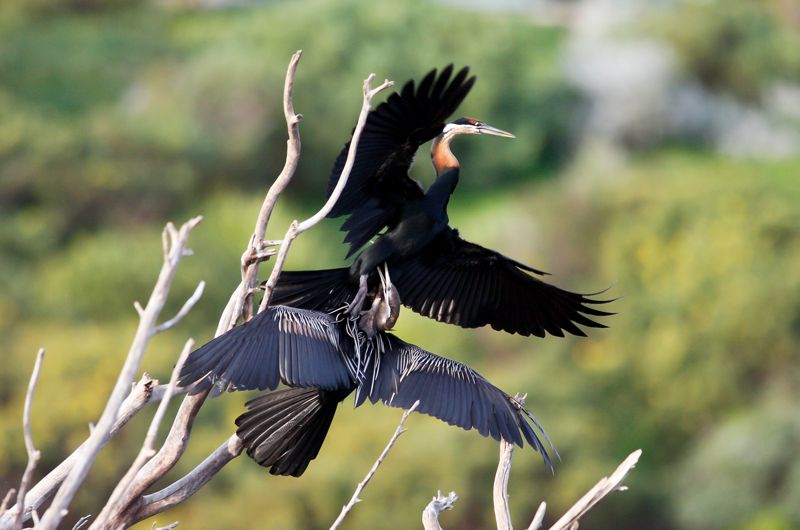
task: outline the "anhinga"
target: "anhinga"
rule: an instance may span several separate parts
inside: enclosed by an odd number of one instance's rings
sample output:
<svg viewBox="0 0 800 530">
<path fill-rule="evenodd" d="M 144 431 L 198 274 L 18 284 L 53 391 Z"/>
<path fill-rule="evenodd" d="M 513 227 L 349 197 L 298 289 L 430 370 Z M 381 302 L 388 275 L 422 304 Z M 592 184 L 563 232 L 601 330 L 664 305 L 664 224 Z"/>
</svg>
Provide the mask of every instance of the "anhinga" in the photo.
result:
<svg viewBox="0 0 800 530">
<path fill-rule="evenodd" d="M 441 357 L 401 340 L 385 331 L 392 326 L 398 315 L 399 301 L 390 281 L 381 274 L 381 286 L 370 294 L 373 304 L 359 319 L 351 318 L 344 310 L 331 314 L 282 306 L 273 306 L 192 352 L 182 369 L 180 383 L 183 387 L 197 382 L 197 389 L 206 389 L 214 385 L 215 394 L 225 390 L 275 389 L 281 382 L 291 388 L 262 395 L 246 403 L 249 410 L 237 418 L 237 432 L 250 456 L 273 474 L 300 476 L 319 452 L 339 403 L 355 390 L 355 407 L 368 400 L 406 409 L 419 399 L 418 410 L 453 425 L 522 446 L 525 441 L 541 453 L 546 465 L 552 469 L 552 462 L 534 427 L 550 442 L 535 418 L 516 401 L 466 365 Z"/>
<path fill-rule="evenodd" d="M 494 329 L 525 335 L 563 335 L 564 330 L 575 335 L 586 336 L 578 326 L 606 327 L 585 316 L 605 316 L 611 314 L 589 306 L 607 302 L 564 290 L 540 280 L 531 274 L 547 274 L 494 251 L 466 241 L 448 224 L 447 205 L 459 179 L 459 164 L 450 147 L 453 139 L 462 134 L 486 134 L 510 138 L 514 136 L 469 117 L 444 124 L 474 85 L 475 77 L 468 77 L 468 68 L 462 68 L 451 80 L 452 68 L 449 64 L 437 77 L 435 69 L 428 73 L 416 88 L 412 79 L 368 115 L 348 182 L 329 217 L 349 215 L 342 228 L 350 245 L 348 257 L 378 235 L 377 239 L 360 254 L 349 268 L 294 272 L 283 272 L 273 298 L 274 303 L 328 312 L 347 302 L 352 315 L 361 310 L 367 289 L 378 283 L 374 272 L 380 264 L 388 264 L 404 305 L 421 314 L 441 321 L 469 328 L 491 325 Z M 431 155 L 437 177 L 426 192 L 407 174 L 417 149 L 428 140 L 433 140 Z M 337 158 L 329 180 L 328 195 L 332 192 L 342 171 L 349 146 L 349 142 Z"/>
</svg>

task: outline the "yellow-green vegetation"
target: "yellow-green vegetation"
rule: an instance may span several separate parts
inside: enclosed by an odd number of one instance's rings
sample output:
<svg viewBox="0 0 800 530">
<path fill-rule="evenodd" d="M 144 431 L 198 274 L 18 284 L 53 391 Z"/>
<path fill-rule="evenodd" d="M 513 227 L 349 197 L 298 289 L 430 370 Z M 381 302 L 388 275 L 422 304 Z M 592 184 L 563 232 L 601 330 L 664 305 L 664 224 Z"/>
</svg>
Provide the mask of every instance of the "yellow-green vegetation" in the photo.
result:
<svg viewBox="0 0 800 530">
<path fill-rule="evenodd" d="M 353 125 L 363 77 L 371 71 L 401 81 L 448 62 L 472 65 L 480 80 L 460 111 L 517 133 L 518 140 L 464 139 L 454 147 L 465 169 L 450 208 L 451 221 L 466 238 L 553 273 L 551 282 L 583 292 L 606 288 L 616 314 L 586 338 L 527 338 L 442 325 L 406 311 L 398 322 L 397 335 L 436 353 L 467 362 L 508 393 L 528 392 L 528 406 L 544 425 L 563 458 L 551 476 L 531 449 L 517 451 L 510 485 L 513 521 L 526 525 L 542 499 L 557 516 L 633 449 L 643 448 L 643 459 L 627 481 L 631 490 L 607 499 L 583 523 L 592 528 L 781 530 L 800 527 L 800 391 L 800 159 L 777 162 L 733 160 L 705 151 L 655 146 L 648 152 L 613 158 L 588 149 L 571 158 L 578 101 L 558 69 L 565 30 L 535 26 L 519 14 L 471 12 L 420 1 L 390 5 L 310 0 L 207 10 L 152 3 L 38 0 L 0 5 L 0 278 L 0 331 L 4 340 L 0 387 L 0 488 L 14 486 L 26 464 L 20 422 L 25 386 L 38 346 L 49 349 L 33 408 L 33 435 L 43 454 L 39 474 L 59 462 L 82 440 L 107 398 L 136 327 L 133 300 L 146 300 L 160 265 L 163 222 L 204 215 L 189 244 L 196 254 L 182 262 L 165 316 L 172 316 L 201 278 L 207 282 L 206 295 L 181 326 L 155 339 L 142 368 L 165 380 L 187 335 L 208 341 L 228 295 L 239 280 L 239 263 L 266 185 L 282 166 L 285 134 L 279 99 L 287 60 L 297 47 L 306 50 L 297 78 L 295 105 L 302 114 L 303 154 L 296 180 L 274 216 L 268 237 L 280 237 L 291 219 L 319 208 L 329 167 Z M 187 503 L 157 518 L 162 524 L 179 519 L 183 528 L 327 528 L 393 432 L 401 411 L 368 404 L 356 410 L 342 405 L 320 456 L 300 479 L 272 477 L 245 457 L 237 459 Z M 491 483 L 497 456 L 496 442 L 417 415 L 347 521 L 348 528 L 418 528 L 421 510 L 437 489 L 457 491 L 462 500 L 441 519 L 445 528 L 491 528 Z M 664 24 L 690 75 L 709 61 L 713 88 L 750 98 L 783 65 L 796 65 L 794 52 L 773 42 L 789 38 L 773 3 L 738 0 L 736 9 L 717 21 L 694 16 L 683 33 L 675 20 Z M 105 451 L 71 510 L 71 517 L 95 512 L 141 443 L 148 417 L 135 420 Z M 249 394 L 227 394 L 203 406 L 187 452 L 172 477 L 189 470 L 227 437 Z M 288 268 L 340 267 L 345 252 L 336 221 L 327 221 L 294 243 Z M 741 26 L 741 13 L 759 13 L 759 27 L 742 31 L 735 57 L 692 44 Z M 422 151 L 414 173 L 426 184 L 432 172 Z M 684 10 L 724 9 L 725 1 L 685 6 Z"/>
</svg>

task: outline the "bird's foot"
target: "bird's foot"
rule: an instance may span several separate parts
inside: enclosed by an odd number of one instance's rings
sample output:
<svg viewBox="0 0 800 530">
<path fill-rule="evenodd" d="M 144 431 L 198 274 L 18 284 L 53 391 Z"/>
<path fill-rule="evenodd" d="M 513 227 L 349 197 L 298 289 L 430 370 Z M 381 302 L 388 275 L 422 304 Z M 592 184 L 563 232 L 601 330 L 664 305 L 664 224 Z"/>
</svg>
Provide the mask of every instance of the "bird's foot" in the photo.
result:
<svg viewBox="0 0 800 530">
<path fill-rule="evenodd" d="M 348 313 L 353 317 L 357 317 L 360 313 L 368 291 L 367 282 L 367 274 L 361 274 L 359 281 L 359 289 L 354 298 L 347 309 Z"/>
</svg>

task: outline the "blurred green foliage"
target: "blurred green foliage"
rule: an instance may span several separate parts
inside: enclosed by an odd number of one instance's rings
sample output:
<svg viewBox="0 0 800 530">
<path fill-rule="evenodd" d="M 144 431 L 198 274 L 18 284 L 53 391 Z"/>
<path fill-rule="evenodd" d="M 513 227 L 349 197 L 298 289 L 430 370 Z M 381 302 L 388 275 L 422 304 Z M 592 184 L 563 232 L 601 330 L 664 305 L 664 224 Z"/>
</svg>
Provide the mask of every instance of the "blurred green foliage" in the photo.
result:
<svg viewBox="0 0 800 530">
<path fill-rule="evenodd" d="M 800 347 L 800 162 L 732 161 L 707 152 L 660 149 L 628 161 L 587 149 L 572 157 L 582 102 L 563 79 L 559 64 L 566 33 L 507 13 L 463 11 L 423 1 L 386 5 L 308 0 L 205 10 L 154 3 L 37 0 L 0 6 L 0 278 L 0 330 L 6 342 L 0 380 L 0 486 L 12 487 L 26 465 L 19 424 L 25 385 L 38 346 L 49 348 L 33 412 L 34 439 L 43 453 L 42 472 L 58 462 L 84 439 L 87 423 L 96 420 L 135 330 L 133 300 L 145 301 L 160 266 L 160 226 L 201 213 L 205 219 L 190 239 L 195 255 L 182 263 L 164 318 L 176 311 L 202 278 L 208 282 L 204 298 L 181 327 L 155 339 L 142 368 L 165 380 L 187 334 L 205 342 L 239 276 L 239 258 L 248 239 L 264 188 L 283 165 L 285 132 L 280 97 L 287 60 L 294 49 L 305 49 L 296 84 L 295 108 L 304 114 L 302 160 L 294 183 L 273 217 L 269 237 L 280 237 L 291 219 L 318 208 L 329 168 L 355 121 L 363 76 L 372 71 L 400 82 L 447 63 L 470 64 L 480 80 L 460 111 L 516 133 L 517 141 L 465 138 L 455 146 L 465 172 L 451 205 L 450 220 L 467 238 L 554 273 L 553 282 L 583 292 L 608 286 L 615 316 L 586 339 L 526 339 L 484 330 L 459 330 L 404 312 L 396 332 L 406 340 L 470 364 L 507 392 L 529 392 L 528 404 L 552 437 L 563 459 L 551 477 L 531 449 L 517 451 L 510 489 L 514 521 L 526 525 L 540 500 L 548 500 L 550 517 L 559 514 L 633 449 L 644 448 L 643 459 L 628 481 L 631 491 L 610 498 L 585 520 L 592 528 L 711 529 L 784 529 L 800 527 L 798 372 Z M 400 412 L 386 407 L 343 405 L 320 455 L 301 479 L 271 477 L 245 457 L 235 460 L 192 500 L 157 519 L 162 523 L 178 519 L 186 528 L 327 528 L 392 433 Z M 445 528 L 480 529 L 492 526 L 490 486 L 497 458 L 497 443 L 417 415 L 347 522 L 349 528 L 418 528 L 420 511 L 437 489 L 458 491 L 462 501 L 441 519 Z M 663 26 L 692 75 L 713 87 L 751 98 L 764 78 L 796 78 L 796 50 L 774 43 L 792 38 L 772 5 L 738 0 L 729 10 L 720 2 L 687 5 Z M 139 446 L 148 417 L 135 420 L 104 452 L 71 513 L 94 513 Z M 228 395 L 205 404 L 187 452 L 172 476 L 185 473 L 226 438 L 248 395 Z M 341 266 L 344 253 L 337 222 L 327 221 L 298 240 L 289 256 L 289 268 Z M 430 183 L 431 170 L 423 151 L 415 175 Z M 728 31 L 740 36 L 728 54 L 718 49 Z"/>
<path fill-rule="evenodd" d="M 692 0 L 679 3 L 681 7 L 659 21 L 660 32 L 673 44 L 688 73 L 709 88 L 728 92 L 739 97 L 756 100 L 761 97 L 763 89 L 775 80 L 788 81 L 800 81 L 800 33 L 797 28 L 796 10 L 791 1 L 771 0 L 735 0 L 715 1 Z"/>
</svg>

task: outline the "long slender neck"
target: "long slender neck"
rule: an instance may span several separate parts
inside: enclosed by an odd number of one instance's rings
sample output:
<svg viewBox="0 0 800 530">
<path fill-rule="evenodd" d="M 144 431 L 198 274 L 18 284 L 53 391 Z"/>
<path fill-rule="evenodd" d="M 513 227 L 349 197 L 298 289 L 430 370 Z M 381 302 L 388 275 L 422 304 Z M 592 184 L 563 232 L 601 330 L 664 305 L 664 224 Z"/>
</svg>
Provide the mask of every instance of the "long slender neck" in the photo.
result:
<svg viewBox="0 0 800 530">
<path fill-rule="evenodd" d="M 447 169 L 454 168 L 458 169 L 460 166 L 458 161 L 452 152 L 450 146 L 451 141 L 456 136 L 450 131 L 444 131 L 433 140 L 431 151 L 431 156 L 434 167 L 438 176 Z"/>
<path fill-rule="evenodd" d="M 453 192 L 458 182 L 460 165 L 450 148 L 450 144 L 455 135 L 450 131 L 445 131 L 434 139 L 431 154 L 432 161 L 437 174 L 437 178 L 427 191 L 427 196 L 446 206 L 450 196 Z"/>
</svg>

